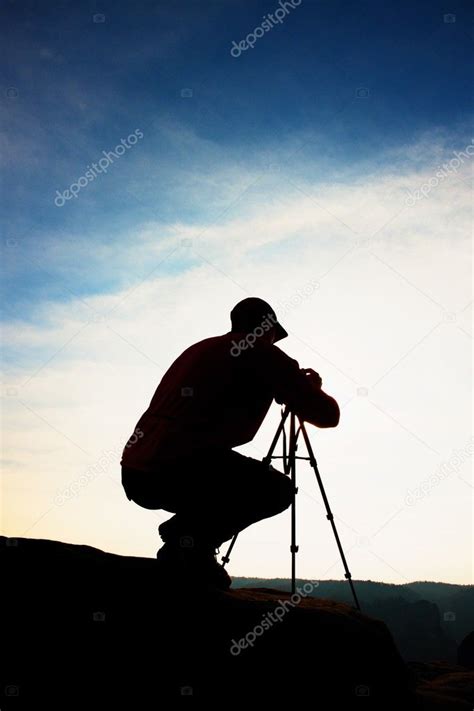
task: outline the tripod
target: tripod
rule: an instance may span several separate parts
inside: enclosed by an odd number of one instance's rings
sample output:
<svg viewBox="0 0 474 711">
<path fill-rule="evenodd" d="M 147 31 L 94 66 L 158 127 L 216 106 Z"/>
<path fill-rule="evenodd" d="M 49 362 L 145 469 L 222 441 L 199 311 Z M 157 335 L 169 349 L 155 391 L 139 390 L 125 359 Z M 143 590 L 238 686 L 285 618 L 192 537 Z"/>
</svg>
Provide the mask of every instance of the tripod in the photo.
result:
<svg viewBox="0 0 474 711">
<path fill-rule="evenodd" d="M 299 548 L 296 544 L 296 495 L 298 490 L 296 486 L 296 459 L 308 460 L 315 473 L 326 510 L 327 518 L 330 521 L 345 571 L 345 577 L 349 583 L 354 600 L 356 609 L 360 610 L 359 603 L 334 520 L 324 488 L 317 464 L 303 420 L 296 415 L 286 406 L 282 413 L 281 420 L 267 454 L 263 460 L 264 464 L 270 465 L 272 459 L 282 459 L 285 474 L 290 476 L 293 486 L 293 498 L 291 506 L 291 584 L 292 594 L 296 589 L 296 555 Z M 303 436 L 308 455 L 304 457 L 296 455 L 300 432 Z M 231 554 L 239 534 L 235 534 L 222 561 L 223 568 L 229 561 Z M 283 455 L 274 455 L 273 453 L 281 435 L 283 435 Z M 288 416 L 290 417 L 289 440 L 288 445 L 285 425 Z M 298 427 L 296 430 L 296 420 L 298 420 Z"/>
</svg>

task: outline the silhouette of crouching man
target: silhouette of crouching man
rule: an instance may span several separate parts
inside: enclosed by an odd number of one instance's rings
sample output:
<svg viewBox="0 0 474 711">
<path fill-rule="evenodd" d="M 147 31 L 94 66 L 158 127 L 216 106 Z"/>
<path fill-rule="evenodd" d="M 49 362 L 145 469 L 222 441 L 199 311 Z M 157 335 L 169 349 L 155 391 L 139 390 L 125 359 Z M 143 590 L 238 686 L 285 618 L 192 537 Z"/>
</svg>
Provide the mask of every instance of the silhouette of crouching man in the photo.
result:
<svg viewBox="0 0 474 711">
<path fill-rule="evenodd" d="M 278 321 L 272 307 L 262 299 L 248 298 L 238 303 L 231 312 L 231 331 L 199 342 L 186 349 L 174 362 L 163 377 L 148 407 L 134 430 L 143 436 L 130 438 L 122 454 L 122 481 L 127 497 L 146 509 L 160 509 L 175 514 L 158 528 L 164 543 L 157 556 L 163 566 L 205 577 L 211 582 L 224 588 L 230 585 L 230 578 L 215 558 L 216 548 L 253 523 L 275 515 L 289 507 L 293 499 L 293 486 L 290 479 L 270 465 L 236 452 L 232 449 L 252 440 L 264 419 L 273 400 L 290 407 L 299 417 L 318 427 L 335 427 L 339 421 L 339 408 L 335 400 L 321 390 L 322 380 L 314 370 L 300 368 L 298 363 L 273 344 L 288 335 Z"/>
</svg>

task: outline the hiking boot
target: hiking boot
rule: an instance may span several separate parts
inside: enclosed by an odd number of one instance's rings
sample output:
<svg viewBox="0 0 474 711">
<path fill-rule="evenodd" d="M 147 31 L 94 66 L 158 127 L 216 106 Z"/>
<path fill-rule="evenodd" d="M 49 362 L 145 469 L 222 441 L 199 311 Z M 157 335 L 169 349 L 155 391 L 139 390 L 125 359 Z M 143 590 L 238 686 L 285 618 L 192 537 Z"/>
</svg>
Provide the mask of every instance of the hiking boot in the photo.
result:
<svg viewBox="0 0 474 711">
<path fill-rule="evenodd" d="M 158 531 L 163 542 L 166 543 L 176 538 L 178 534 L 179 522 L 176 515 L 175 515 L 163 523 L 158 527 Z"/>
<path fill-rule="evenodd" d="M 205 580 L 210 584 L 224 590 L 230 588 L 233 581 L 225 569 L 216 559 L 215 553 L 214 553 L 205 568 Z"/>
<path fill-rule="evenodd" d="M 230 577 L 222 566 L 217 562 L 216 557 L 215 550 L 211 548 L 199 548 L 178 546 L 167 542 L 157 553 L 157 559 L 161 568 L 170 576 L 193 578 L 202 578 L 204 582 L 222 589 L 228 589 L 232 582 Z"/>
</svg>

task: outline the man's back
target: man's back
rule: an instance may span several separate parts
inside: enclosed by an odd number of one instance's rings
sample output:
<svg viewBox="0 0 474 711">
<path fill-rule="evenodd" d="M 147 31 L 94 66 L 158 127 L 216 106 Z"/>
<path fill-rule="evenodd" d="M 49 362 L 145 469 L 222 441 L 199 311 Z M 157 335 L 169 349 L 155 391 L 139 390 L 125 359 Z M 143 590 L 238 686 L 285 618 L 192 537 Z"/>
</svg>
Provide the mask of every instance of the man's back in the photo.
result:
<svg viewBox="0 0 474 711">
<path fill-rule="evenodd" d="M 181 455 L 192 451 L 218 447 L 232 448 L 251 440 L 260 426 L 272 402 L 273 395 L 260 371 L 265 359 L 262 351 L 270 348 L 262 343 L 237 355 L 231 355 L 232 343 L 238 334 L 229 333 L 206 339 L 187 348 L 173 363 L 163 377 L 146 411 L 136 425 L 140 435 L 136 442 L 124 449 L 123 462 L 126 466 L 147 470 L 151 468 L 155 457 Z"/>
<path fill-rule="evenodd" d="M 131 468 L 151 471 L 157 459 L 187 455 L 193 452 L 214 448 L 229 449 L 251 441 L 258 430 L 274 398 L 279 402 L 313 411 L 316 405 L 314 389 L 301 371 L 297 362 L 275 346 L 262 339 L 257 339 L 254 344 L 243 349 L 236 348 L 235 344 L 245 335 L 232 331 L 223 335 L 206 339 L 187 348 L 173 363 L 163 377 L 147 409 L 138 422 L 135 430 L 139 435 L 130 439 L 123 452 L 122 464 Z M 332 426 L 316 423 L 320 426 Z"/>
</svg>

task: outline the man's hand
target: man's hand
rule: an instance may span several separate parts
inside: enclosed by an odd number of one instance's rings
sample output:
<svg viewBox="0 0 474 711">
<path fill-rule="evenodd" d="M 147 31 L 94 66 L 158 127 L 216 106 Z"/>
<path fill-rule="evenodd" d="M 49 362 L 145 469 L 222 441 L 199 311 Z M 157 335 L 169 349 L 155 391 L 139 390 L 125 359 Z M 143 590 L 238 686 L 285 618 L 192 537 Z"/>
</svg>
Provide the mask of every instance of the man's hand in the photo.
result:
<svg viewBox="0 0 474 711">
<path fill-rule="evenodd" d="M 321 389 L 322 385 L 322 380 L 319 374 L 310 368 L 301 368 L 302 372 L 308 377 L 311 384 L 316 389 Z"/>
<path fill-rule="evenodd" d="M 300 371 L 308 380 L 309 387 L 309 400 L 298 414 L 315 426 L 324 428 L 335 427 L 338 425 L 340 417 L 340 410 L 338 405 L 334 398 L 330 396 L 322 390 L 322 380 L 319 374 L 310 368 L 301 368 Z"/>
</svg>

